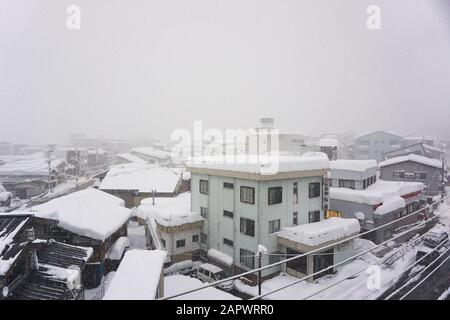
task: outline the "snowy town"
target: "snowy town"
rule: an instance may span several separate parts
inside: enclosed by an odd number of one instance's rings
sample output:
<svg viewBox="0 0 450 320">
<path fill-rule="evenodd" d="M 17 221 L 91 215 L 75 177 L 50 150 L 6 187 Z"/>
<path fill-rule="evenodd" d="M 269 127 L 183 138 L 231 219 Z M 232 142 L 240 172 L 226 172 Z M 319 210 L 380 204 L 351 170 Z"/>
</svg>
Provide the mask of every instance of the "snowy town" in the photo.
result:
<svg viewBox="0 0 450 320">
<path fill-rule="evenodd" d="M 447 274 L 450 266 L 450 204 L 447 163 L 450 142 L 424 136 L 402 135 L 380 130 L 355 136 L 348 134 L 327 134 L 317 137 L 275 129 L 275 118 L 261 118 L 242 145 L 228 141 L 222 142 L 227 147 L 250 157 L 252 134 L 262 152 L 254 163 L 221 163 L 206 157 L 200 162 L 188 157 L 174 157 L 171 146 L 159 141 L 131 141 L 119 143 L 74 135 L 70 146 L 19 146 L 3 141 L 0 159 L 1 204 L 0 225 L 0 285 L 3 299 L 74 300 L 142 300 L 165 299 L 207 300 L 262 299 L 406 299 L 425 295 L 430 299 L 446 299 L 449 295 L 450 279 L 438 274 Z M 263 173 L 265 149 L 275 135 L 278 140 L 277 173 Z"/>
<path fill-rule="evenodd" d="M 284 304 L 294 304 L 298 318 L 298 301 L 340 301 L 329 312 L 341 309 L 341 301 L 450 300 L 450 0 L 250 0 L 238 1 L 216 0 L 127 1 L 101 0 L 2 0 L 0 8 L 0 308 L 22 301 L 49 301 L 56 303 L 104 304 L 114 304 L 126 313 L 147 308 L 121 306 L 121 304 L 150 304 L 167 315 L 211 317 L 215 314 L 236 316 L 263 315 L 288 320 L 294 314 Z"/>
</svg>

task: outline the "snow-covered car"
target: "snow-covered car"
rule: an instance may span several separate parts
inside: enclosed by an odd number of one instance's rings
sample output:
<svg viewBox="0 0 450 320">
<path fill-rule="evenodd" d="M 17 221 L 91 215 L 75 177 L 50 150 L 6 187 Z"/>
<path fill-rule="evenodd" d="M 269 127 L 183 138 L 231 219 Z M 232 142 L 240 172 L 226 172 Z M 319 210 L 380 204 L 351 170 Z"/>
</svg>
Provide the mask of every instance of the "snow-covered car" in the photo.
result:
<svg viewBox="0 0 450 320">
<path fill-rule="evenodd" d="M 209 263 L 204 263 L 198 267 L 196 274 L 197 278 L 204 282 L 212 283 L 213 282 L 225 279 L 229 277 L 227 273 L 224 270 L 217 266 L 213 265 Z M 230 280 L 217 285 L 217 288 L 221 289 L 225 291 L 231 291 L 235 286 L 234 281 Z"/>
<path fill-rule="evenodd" d="M 443 242 L 448 240 L 449 236 L 447 231 L 445 227 L 441 226 L 437 226 L 424 236 L 424 244 L 427 246 L 431 248 L 435 248 L 436 247 Z"/>
</svg>

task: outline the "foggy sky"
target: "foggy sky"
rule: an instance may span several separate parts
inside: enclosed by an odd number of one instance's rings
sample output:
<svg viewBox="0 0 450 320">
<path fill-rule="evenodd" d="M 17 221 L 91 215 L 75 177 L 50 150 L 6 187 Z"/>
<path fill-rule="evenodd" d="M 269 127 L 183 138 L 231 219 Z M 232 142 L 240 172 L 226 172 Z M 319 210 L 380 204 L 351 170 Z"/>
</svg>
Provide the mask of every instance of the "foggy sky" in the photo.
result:
<svg viewBox="0 0 450 320">
<path fill-rule="evenodd" d="M 279 129 L 315 134 L 327 131 L 347 131 L 364 132 L 376 129 L 387 129 L 403 133 L 412 132 L 450 139 L 450 0 L 444 0 L 303 0 L 159 0 L 69 0 L 0 0 L 0 139 L 31 143 L 64 142 L 70 133 L 83 133 L 94 136 L 120 138 L 154 137 L 168 140 L 172 131 L 177 128 L 193 128 L 193 120 L 202 120 L 207 128 L 247 128 L 255 126 L 260 116 L 273 116 Z M 366 7 L 371 4 L 380 5 L 382 12 L 382 29 L 375 32 L 366 28 Z M 81 31 L 71 31 L 66 28 L 66 9 L 71 3 L 81 6 Z"/>
</svg>

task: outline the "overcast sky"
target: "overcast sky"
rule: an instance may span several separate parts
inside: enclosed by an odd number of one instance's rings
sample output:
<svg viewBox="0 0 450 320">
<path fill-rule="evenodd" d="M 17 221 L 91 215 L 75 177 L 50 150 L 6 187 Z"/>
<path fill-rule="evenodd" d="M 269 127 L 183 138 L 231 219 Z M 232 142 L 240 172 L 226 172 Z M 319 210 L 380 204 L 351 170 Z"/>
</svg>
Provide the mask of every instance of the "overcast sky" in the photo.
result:
<svg viewBox="0 0 450 320">
<path fill-rule="evenodd" d="M 273 116 L 279 129 L 315 134 L 325 131 L 354 131 L 358 133 L 376 129 L 387 129 L 403 133 L 412 132 L 450 139 L 450 0 L 291 0 L 141 0 L 40 0 L 0 0 L 0 138 L 17 142 L 42 143 L 67 141 L 69 133 L 84 133 L 88 135 L 118 138 L 156 137 L 168 140 L 172 131 L 177 128 L 193 128 L 193 120 L 203 120 L 206 128 L 246 128 L 256 126 L 259 116 Z M 366 9 L 371 3 L 381 7 L 381 30 L 368 30 L 366 26 Z M 66 9 L 71 3 L 81 7 L 81 30 L 66 29 Z"/>
</svg>

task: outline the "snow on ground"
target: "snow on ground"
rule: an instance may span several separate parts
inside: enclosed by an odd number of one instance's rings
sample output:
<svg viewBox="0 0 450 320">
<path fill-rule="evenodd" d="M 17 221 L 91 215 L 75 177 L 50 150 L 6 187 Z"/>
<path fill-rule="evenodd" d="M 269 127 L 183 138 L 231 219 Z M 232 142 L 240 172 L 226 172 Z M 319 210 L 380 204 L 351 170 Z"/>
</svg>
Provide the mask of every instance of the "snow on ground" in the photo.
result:
<svg viewBox="0 0 450 320">
<path fill-rule="evenodd" d="M 164 296 L 170 296 L 189 290 L 195 289 L 201 287 L 205 284 L 199 280 L 188 276 L 178 275 L 172 275 L 164 278 Z M 175 298 L 175 300 L 238 300 L 241 299 L 228 293 L 213 287 L 209 287 L 204 289 Z"/>
<path fill-rule="evenodd" d="M 139 226 L 137 222 L 131 221 L 130 221 L 128 225 L 128 234 L 127 236 L 130 241 L 130 246 L 131 248 L 140 249 L 147 249 L 145 233 L 145 229 L 144 226 Z"/>
<path fill-rule="evenodd" d="M 379 290 L 369 289 L 367 284 L 369 276 L 373 273 L 368 273 L 369 267 L 381 260 L 371 253 L 368 253 L 353 261 L 340 267 L 337 273 L 333 275 L 328 275 L 316 280 L 312 283 L 308 283 L 304 281 L 265 297 L 263 299 L 275 300 L 279 299 L 286 300 L 298 300 L 307 298 L 311 295 L 334 284 L 337 284 L 316 295 L 309 298 L 312 299 L 339 300 L 354 300 L 366 298 L 373 299 L 382 294 L 390 286 L 386 285 Z M 398 275 L 402 273 L 405 268 L 415 260 L 416 249 L 406 251 L 404 256 L 392 264 L 390 268 L 381 266 L 381 284 L 388 283 Z M 271 279 L 267 280 L 262 283 L 262 294 L 279 288 L 299 280 L 300 279 L 285 274 L 281 274 Z M 245 284 L 241 281 L 237 279 L 236 284 L 237 290 L 256 297 L 258 290 L 257 286 L 253 287 Z M 371 241 L 360 239 L 355 239 L 355 255 L 374 246 Z"/>
</svg>

